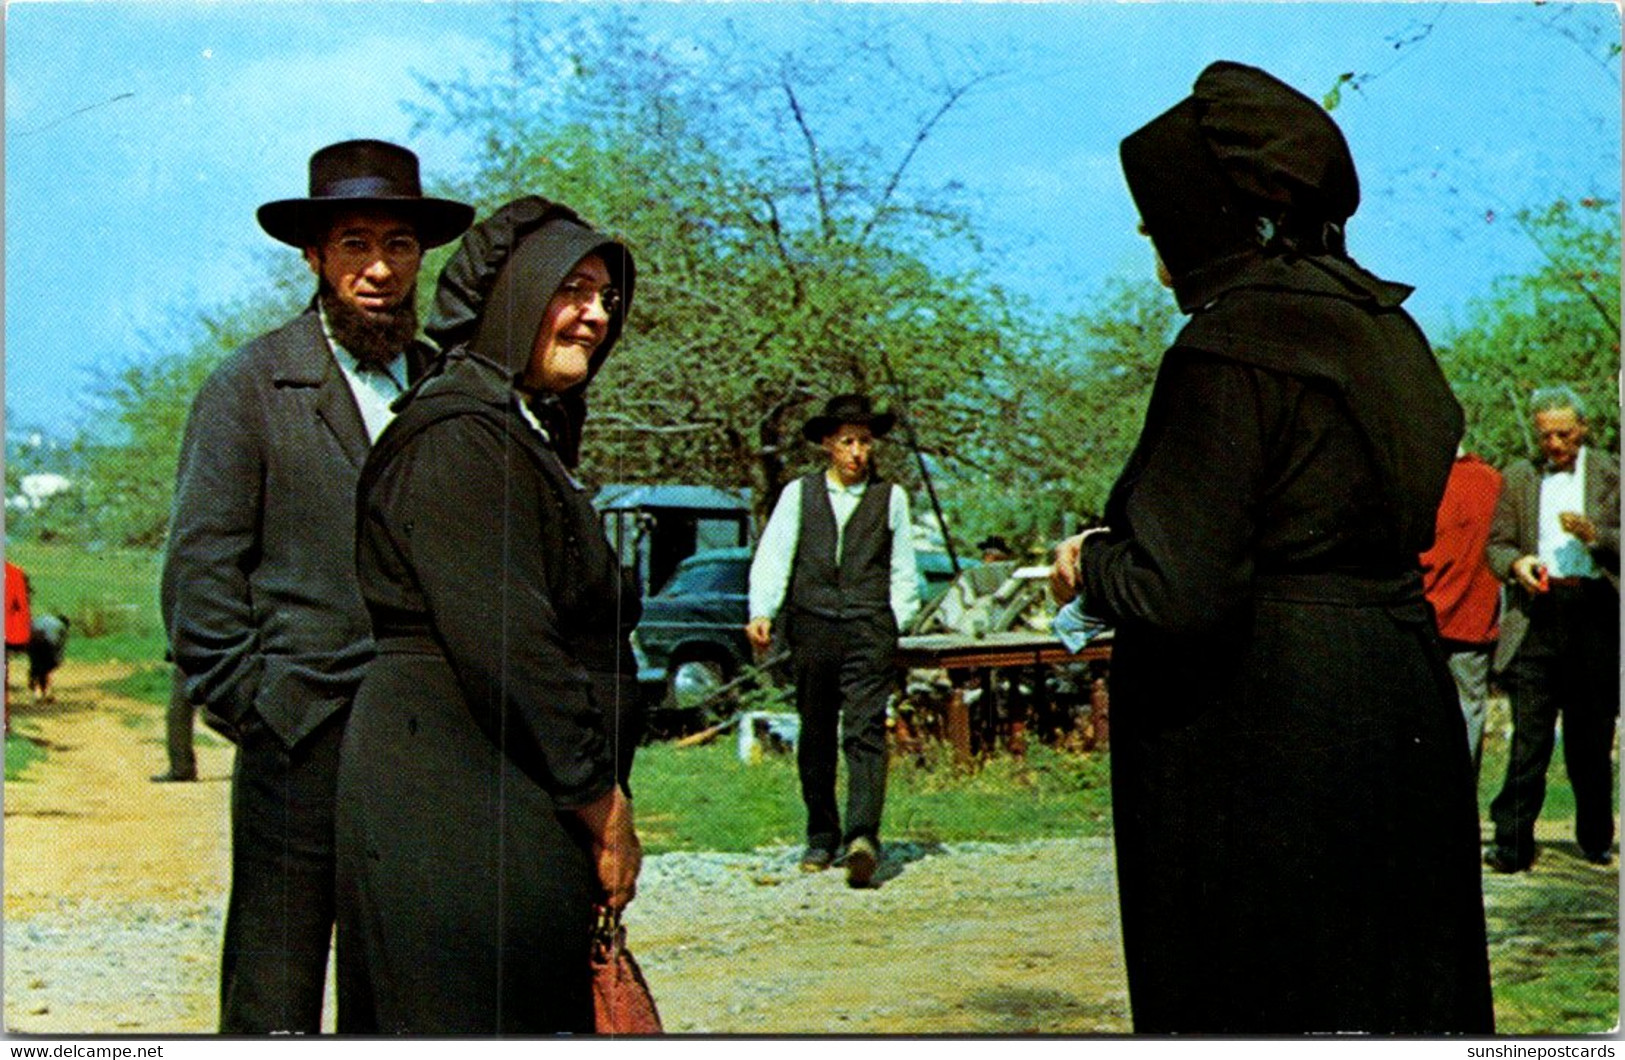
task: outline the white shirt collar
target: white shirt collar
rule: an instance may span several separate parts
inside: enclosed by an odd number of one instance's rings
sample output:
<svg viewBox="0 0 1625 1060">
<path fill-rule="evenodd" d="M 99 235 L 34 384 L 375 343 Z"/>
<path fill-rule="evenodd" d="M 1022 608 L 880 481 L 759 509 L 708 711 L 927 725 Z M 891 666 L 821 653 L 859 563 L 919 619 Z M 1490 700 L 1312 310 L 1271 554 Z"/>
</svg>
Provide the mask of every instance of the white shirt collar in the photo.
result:
<svg viewBox="0 0 1625 1060">
<path fill-rule="evenodd" d="M 833 494 L 845 494 L 851 496 L 861 496 L 865 491 L 869 480 L 861 480 L 857 483 L 849 486 L 840 481 L 839 477 L 830 469 L 826 469 L 824 479 L 829 492 Z"/>
<path fill-rule="evenodd" d="M 404 352 L 397 353 L 393 359 L 382 365 L 363 366 L 355 356 L 338 342 L 334 336 L 325 307 L 318 302 L 318 311 L 324 335 L 330 349 L 341 368 L 350 376 L 372 376 L 380 384 L 386 379 L 393 384 L 396 393 L 404 392 L 406 384 L 406 360 Z"/>
</svg>

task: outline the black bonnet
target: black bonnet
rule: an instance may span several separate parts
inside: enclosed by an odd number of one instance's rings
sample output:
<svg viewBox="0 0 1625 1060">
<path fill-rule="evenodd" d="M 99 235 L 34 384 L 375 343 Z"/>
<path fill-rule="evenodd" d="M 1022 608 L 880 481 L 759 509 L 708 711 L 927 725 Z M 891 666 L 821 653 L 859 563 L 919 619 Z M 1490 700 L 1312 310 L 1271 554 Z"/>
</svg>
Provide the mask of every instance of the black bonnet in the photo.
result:
<svg viewBox="0 0 1625 1060">
<path fill-rule="evenodd" d="M 603 260 L 613 284 L 622 291 L 621 305 L 611 317 L 606 337 L 595 352 L 592 365 L 593 375 L 607 358 L 620 335 L 632 297 L 635 272 L 632 258 L 624 245 L 591 228 L 568 208 L 532 195 L 509 203 L 470 229 L 439 277 L 433 310 L 424 331 L 445 349 L 463 344 L 484 359 L 502 367 L 512 378 L 527 369 L 534 341 L 552 295 L 580 260 L 596 252 Z"/>
<path fill-rule="evenodd" d="M 1148 233 L 1171 274 L 1182 305 L 1189 309 L 1204 302 L 1214 279 L 1267 248 L 1343 256 L 1342 226 L 1359 206 L 1359 188 L 1354 162 L 1340 130 L 1321 106 L 1264 71 L 1232 62 L 1216 62 L 1201 72 L 1190 96 L 1125 139 L 1120 149 L 1125 176 Z"/>
<path fill-rule="evenodd" d="M 547 427 L 562 461 L 573 467 L 578 460 L 582 428 L 587 412 L 584 392 L 613 349 L 623 329 L 633 293 L 636 268 L 625 245 L 594 230 L 568 208 L 531 195 L 506 204 L 470 229 L 441 273 L 426 333 L 452 355 L 461 346 L 464 358 L 502 372 L 504 387 L 513 386 L 528 366 L 534 343 L 553 293 L 582 258 L 597 252 L 623 298 L 611 317 L 605 339 L 594 352 L 587 380 L 563 393 L 531 396 L 527 402 Z"/>
</svg>

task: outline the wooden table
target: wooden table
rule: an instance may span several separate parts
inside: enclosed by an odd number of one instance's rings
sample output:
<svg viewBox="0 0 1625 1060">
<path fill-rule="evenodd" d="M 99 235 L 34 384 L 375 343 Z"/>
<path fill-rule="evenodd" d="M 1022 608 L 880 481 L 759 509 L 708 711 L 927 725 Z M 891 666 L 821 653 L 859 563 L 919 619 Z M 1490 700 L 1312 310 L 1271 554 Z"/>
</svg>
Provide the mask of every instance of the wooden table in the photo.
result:
<svg viewBox="0 0 1625 1060">
<path fill-rule="evenodd" d="M 951 687 L 947 707 L 946 734 L 958 760 L 965 763 L 971 762 L 970 719 L 964 696 L 963 678 L 954 675 L 1013 667 L 1043 667 L 1061 664 L 1087 664 L 1091 672 L 1090 710 L 1093 735 L 1087 744 L 1091 749 L 1108 747 L 1109 698 L 1105 681 L 1111 656 L 1111 640 L 1109 635 L 1087 645 L 1078 653 L 1069 652 L 1054 635 L 1034 632 L 994 632 L 979 637 L 957 634 L 938 634 L 900 637 L 894 661 L 902 669 L 947 669 Z"/>
</svg>

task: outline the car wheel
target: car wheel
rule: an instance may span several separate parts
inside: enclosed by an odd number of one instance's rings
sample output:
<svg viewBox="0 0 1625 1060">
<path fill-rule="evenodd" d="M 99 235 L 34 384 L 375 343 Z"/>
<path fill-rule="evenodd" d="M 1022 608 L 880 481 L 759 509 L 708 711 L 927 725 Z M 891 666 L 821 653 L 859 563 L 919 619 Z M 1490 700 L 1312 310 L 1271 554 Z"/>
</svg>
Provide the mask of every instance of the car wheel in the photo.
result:
<svg viewBox="0 0 1625 1060">
<path fill-rule="evenodd" d="M 668 697 L 671 705 L 680 710 L 692 710 L 705 705 L 705 719 L 719 717 L 726 713 L 721 703 L 706 703 L 727 682 L 728 677 L 722 664 L 710 659 L 689 659 L 676 664 L 671 669 L 668 681 Z"/>
</svg>

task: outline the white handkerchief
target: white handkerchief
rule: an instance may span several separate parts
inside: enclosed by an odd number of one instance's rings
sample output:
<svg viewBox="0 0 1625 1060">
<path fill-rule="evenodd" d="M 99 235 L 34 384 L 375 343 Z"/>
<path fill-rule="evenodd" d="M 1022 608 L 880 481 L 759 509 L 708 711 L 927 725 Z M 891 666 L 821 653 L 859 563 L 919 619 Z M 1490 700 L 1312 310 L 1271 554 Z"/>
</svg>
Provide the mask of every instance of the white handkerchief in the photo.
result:
<svg viewBox="0 0 1625 1060">
<path fill-rule="evenodd" d="M 1084 613 L 1081 607 L 1082 597 L 1077 597 L 1059 609 L 1052 622 L 1051 631 L 1068 651 L 1075 654 L 1092 641 L 1110 628 L 1106 622 Z"/>
</svg>

